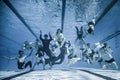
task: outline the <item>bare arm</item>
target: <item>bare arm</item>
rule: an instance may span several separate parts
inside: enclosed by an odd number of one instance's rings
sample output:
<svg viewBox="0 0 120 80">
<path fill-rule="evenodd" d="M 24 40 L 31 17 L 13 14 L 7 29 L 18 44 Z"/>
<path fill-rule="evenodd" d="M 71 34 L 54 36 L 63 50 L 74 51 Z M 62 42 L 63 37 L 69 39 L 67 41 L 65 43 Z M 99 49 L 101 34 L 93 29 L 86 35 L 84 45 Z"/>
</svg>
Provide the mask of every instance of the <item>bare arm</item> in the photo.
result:
<svg viewBox="0 0 120 80">
<path fill-rule="evenodd" d="M 13 57 L 11 58 L 6 56 L 2 56 L 2 58 L 12 60 L 17 60 L 17 57 Z"/>
<path fill-rule="evenodd" d="M 31 51 L 27 56 L 27 57 L 31 56 L 31 55 L 33 51 L 33 49 L 31 49 Z"/>
<path fill-rule="evenodd" d="M 49 31 L 49 34 L 50 40 L 53 40 L 51 35 Z"/>
<path fill-rule="evenodd" d="M 42 31 L 40 29 L 40 40 L 44 41 L 43 40 L 42 35 Z"/>
</svg>

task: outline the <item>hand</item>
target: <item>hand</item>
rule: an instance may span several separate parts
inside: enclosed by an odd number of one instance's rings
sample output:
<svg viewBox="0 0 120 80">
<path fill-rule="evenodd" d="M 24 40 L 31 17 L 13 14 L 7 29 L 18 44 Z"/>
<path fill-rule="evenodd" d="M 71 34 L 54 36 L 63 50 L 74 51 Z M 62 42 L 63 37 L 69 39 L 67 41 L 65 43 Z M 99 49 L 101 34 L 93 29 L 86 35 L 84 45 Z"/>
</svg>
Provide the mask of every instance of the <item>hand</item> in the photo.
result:
<svg viewBox="0 0 120 80">
<path fill-rule="evenodd" d="M 78 28 L 79 27 L 75 26 L 76 30 L 78 30 Z"/>
<path fill-rule="evenodd" d="M 68 40 L 68 43 L 70 43 L 70 40 Z"/>
<path fill-rule="evenodd" d="M 31 50 L 34 48 L 30 47 Z"/>
<path fill-rule="evenodd" d="M 42 31 L 40 29 L 40 34 L 42 34 Z"/>
<path fill-rule="evenodd" d="M 74 27 L 77 28 L 77 26 Z"/>
<path fill-rule="evenodd" d="M 50 36 L 50 31 L 49 34 Z"/>
<path fill-rule="evenodd" d="M 83 26 L 80 27 L 83 28 Z"/>
<path fill-rule="evenodd" d="M 9 57 L 5 56 L 1 56 L 1 58 L 10 59 Z"/>
<path fill-rule="evenodd" d="M 70 40 L 68 41 L 69 45 L 70 47 L 71 45 Z"/>
</svg>

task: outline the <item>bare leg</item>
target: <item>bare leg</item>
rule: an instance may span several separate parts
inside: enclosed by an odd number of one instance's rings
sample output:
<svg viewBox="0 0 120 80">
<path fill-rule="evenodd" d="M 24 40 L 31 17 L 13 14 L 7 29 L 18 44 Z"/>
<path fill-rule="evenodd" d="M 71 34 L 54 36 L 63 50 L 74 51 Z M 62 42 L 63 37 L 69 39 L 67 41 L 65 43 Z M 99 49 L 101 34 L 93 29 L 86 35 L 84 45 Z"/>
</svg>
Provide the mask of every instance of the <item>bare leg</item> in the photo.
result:
<svg viewBox="0 0 120 80">
<path fill-rule="evenodd" d="M 33 71 L 35 67 L 38 63 L 39 62 L 37 62 L 35 62 L 32 68 Z"/>
<path fill-rule="evenodd" d="M 116 62 L 112 62 L 111 65 L 112 63 L 117 70 L 118 68 L 118 66 Z"/>
<path fill-rule="evenodd" d="M 45 70 L 45 64 L 46 66 L 44 57 L 41 58 L 43 66 L 43 70 Z"/>
</svg>

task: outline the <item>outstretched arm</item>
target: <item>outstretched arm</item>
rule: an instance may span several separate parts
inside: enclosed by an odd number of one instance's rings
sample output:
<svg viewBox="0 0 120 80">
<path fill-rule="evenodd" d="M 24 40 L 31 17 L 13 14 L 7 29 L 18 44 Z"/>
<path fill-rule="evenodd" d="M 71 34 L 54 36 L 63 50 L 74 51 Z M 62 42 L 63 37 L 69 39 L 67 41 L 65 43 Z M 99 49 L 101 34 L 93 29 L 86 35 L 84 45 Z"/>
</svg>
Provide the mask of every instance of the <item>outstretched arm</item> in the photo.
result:
<svg viewBox="0 0 120 80">
<path fill-rule="evenodd" d="M 17 57 L 15 57 L 11 58 L 6 56 L 2 56 L 1 58 L 12 60 L 17 60 Z"/>
<path fill-rule="evenodd" d="M 53 40 L 51 35 L 49 31 L 49 34 L 50 40 Z"/>
<path fill-rule="evenodd" d="M 27 56 L 27 57 L 31 56 L 31 55 L 33 51 L 33 49 L 31 49 L 31 51 Z"/>
<path fill-rule="evenodd" d="M 42 31 L 40 29 L 40 40 L 43 40 L 42 35 Z"/>
<path fill-rule="evenodd" d="M 81 26 L 81 33 L 83 36 L 83 26 Z"/>
<path fill-rule="evenodd" d="M 77 33 L 78 35 L 79 30 L 77 26 L 75 26 Z"/>
</svg>

